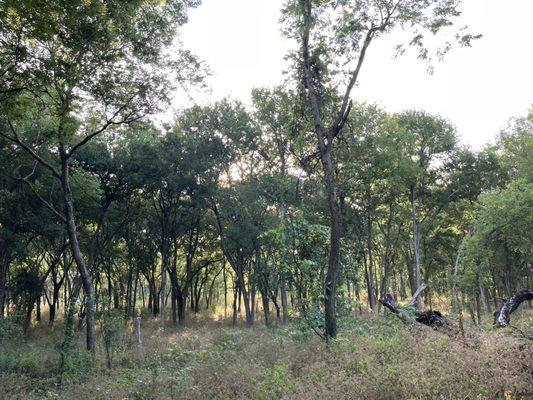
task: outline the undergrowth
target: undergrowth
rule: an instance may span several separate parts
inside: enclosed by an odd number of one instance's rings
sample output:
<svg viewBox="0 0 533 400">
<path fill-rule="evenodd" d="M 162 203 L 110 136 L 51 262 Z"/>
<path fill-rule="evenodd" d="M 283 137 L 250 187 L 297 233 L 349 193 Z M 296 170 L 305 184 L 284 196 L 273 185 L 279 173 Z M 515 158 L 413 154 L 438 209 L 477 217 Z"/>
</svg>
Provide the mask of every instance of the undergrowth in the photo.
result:
<svg viewBox="0 0 533 400">
<path fill-rule="evenodd" d="M 143 345 L 139 350 L 131 339 L 131 327 L 125 328 L 122 342 L 115 352 L 111 370 L 105 357 L 106 337 L 101 338 L 95 360 L 83 350 L 83 334 L 77 334 L 77 346 L 70 354 L 70 365 L 66 374 L 60 370 L 60 355 L 52 343 L 61 341 L 63 330 L 44 327 L 35 327 L 28 342 L 4 339 L 0 345 L 0 397 L 13 399 L 324 399 L 532 399 L 533 348 L 530 341 L 513 335 L 511 330 L 494 330 L 489 324 L 467 329 L 477 338 L 474 344 L 453 338 L 420 324 L 406 325 L 393 316 L 365 319 L 343 318 L 338 339 L 326 343 L 302 324 L 295 321 L 285 327 L 265 328 L 261 326 L 250 329 L 234 327 L 218 322 L 193 323 L 192 326 L 159 332 L 156 321 L 143 321 Z M 525 310 L 515 323 L 523 329 L 532 331 L 532 310 Z"/>
</svg>

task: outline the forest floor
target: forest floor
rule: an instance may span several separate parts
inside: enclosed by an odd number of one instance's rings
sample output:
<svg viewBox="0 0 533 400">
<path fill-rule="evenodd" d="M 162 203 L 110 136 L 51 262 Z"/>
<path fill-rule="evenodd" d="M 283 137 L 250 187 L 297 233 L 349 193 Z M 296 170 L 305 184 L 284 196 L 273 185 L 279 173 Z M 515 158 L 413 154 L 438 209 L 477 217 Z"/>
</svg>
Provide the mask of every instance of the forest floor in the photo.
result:
<svg viewBox="0 0 533 400">
<path fill-rule="evenodd" d="M 493 330 L 488 317 L 485 325 L 473 326 L 465 322 L 466 338 L 451 336 L 420 324 L 406 325 L 393 315 L 362 319 L 346 319 L 341 322 L 339 338 L 326 344 L 311 330 L 296 322 L 284 327 L 267 328 L 260 326 L 249 329 L 204 317 L 193 318 L 186 327 L 167 329 L 161 332 L 155 319 L 144 319 L 142 347 L 137 350 L 129 327 L 125 332 L 124 338 L 114 350 L 111 369 L 107 368 L 102 342 L 95 361 L 83 351 L 74 351 L 60 375 L 58 346 L 63 334 L 62 323 L 53 328 L 44 324 L 33 327 L 28 341 L 0 341 L 0 398 L 13 399 L 330 399 L 533 399 L 533 342 L 522 337 L 513 329 Z M 513 325 L 527 332 L 533 332 L 533 309 L 526 308 L 513 314 Z M 79 333 L 79 348 L 83 348 L 83 333 Z"/>
</svg>

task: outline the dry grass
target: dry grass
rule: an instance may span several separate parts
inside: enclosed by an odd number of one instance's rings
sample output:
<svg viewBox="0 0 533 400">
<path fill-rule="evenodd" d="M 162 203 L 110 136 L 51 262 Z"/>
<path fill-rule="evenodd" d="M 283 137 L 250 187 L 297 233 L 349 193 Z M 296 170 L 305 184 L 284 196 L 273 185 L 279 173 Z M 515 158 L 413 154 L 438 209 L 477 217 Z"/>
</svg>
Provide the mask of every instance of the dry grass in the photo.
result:
<svg viewBox="0 0 533 400">
<path fill-rule="evenodd" d="M 14 361 L 0 373 L 0 397 L 13 399 L 327 399 L 533 399 L 533 342 L 512 335 L 513 331 L 493 331 L 489 325 L 469 330 L 476 343 L 464 342 L 421 325 L 406 327 L 394 317 L 375 317 L 364 321 L 345 321 L 338 339 L 327 344 L 308 331 L 297 325 L 276 329 L 231 327 L 228 323 L 202 317 L 190 321 L 188 327 L 158 332 L 156 320 L 143 321 L 143 348 L 138 352 L 132 343 L 128 332 L 115 357 L 113 370 L 107 370 L 100 354 L 94 363 L 81 359 L 78 372 L 74 372 L 59 386 L 57 376 L 57 352 L 53 346 L 61 336 L 61 329 L 35 328 L 31 342 L 27 344 L 4 344 L 3 354 L 13 353 Z M 528 308 L 513 320 L 524 330 L 532 330 L 533 312 Z"/>
</svg>

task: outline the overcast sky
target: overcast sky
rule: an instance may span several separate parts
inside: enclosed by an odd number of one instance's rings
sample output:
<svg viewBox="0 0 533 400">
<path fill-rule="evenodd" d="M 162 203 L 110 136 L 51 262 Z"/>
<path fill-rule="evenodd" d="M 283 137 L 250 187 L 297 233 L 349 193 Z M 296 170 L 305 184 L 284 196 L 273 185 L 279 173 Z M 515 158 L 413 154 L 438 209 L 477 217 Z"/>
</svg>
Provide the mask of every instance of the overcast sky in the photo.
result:
<svg viewBox="0 0 533 400">
<path fill-rule="evenodd" d="M 482 33 L 483 37 L 470 48 L 457 48 L 435 67 L 434 75 L 428 75 L 427 66 L 410 53 L 397 59 L 392 59 L 392 46 L 397 43 L 390 39 L 382 39 L 371 46 L 360 77 L 360 84 L 352 94 L 353 100 L 377 103 L 391 112 L 414 108 L 426 110 L 446 117 L 456 125 L 463 142 L 477 148 L 494 138 L 511 116 L 524 116 L 533 103 L 533 0 L 464 0 L 461 24 L 468 24 L 474 33 Z M 227 96 L 248 102 L 251 88 L 280 85 L 283 81 L 284 57 L 291 45 L 280 33 L 279 18 L 283 0 L 203 0 L 201 6 L 190 13 L 190 21 L 182 30 L 181 39 L 184 45 L 207 63 L 213 74 L 208 83 L 212 91 L 193 94 L 194 101 L 205 104 Z M 177 107 L 187 105 L 183 95 L 178 95 L 175 103 Z"/>
</svg>

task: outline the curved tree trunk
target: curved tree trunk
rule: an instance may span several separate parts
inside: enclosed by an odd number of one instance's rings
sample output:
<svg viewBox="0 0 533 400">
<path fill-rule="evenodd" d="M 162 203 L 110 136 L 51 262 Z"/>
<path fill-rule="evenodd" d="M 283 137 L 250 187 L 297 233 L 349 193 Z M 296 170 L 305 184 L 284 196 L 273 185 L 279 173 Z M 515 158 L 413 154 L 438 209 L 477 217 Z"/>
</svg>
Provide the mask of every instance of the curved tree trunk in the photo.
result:
<svg viewBox="0 0 533 400">
<path fill-rule="evenodd" d="M 494 325 L 499 328 L 508 326 L 510 323 L 510 316 L 520 305 L 524 301 L 533 300 L 533 289 L 525 289 L 512 296 L 500 309 L 500 310 L 494 313 Z"/>
</svg>

